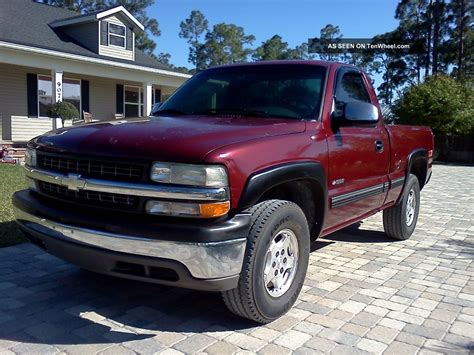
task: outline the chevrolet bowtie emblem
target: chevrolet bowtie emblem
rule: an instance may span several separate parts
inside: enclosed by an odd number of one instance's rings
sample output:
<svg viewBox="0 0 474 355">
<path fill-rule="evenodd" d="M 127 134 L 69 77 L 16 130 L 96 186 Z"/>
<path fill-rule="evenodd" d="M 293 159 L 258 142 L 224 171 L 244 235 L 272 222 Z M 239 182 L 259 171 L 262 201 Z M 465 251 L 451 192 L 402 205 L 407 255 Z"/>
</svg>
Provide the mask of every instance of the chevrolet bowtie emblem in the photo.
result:
<svg viewBox="0 0 474 355">
<path fill-rule="evenodd" d="M 86 181 L 85 179 L 81 179 L 80 175 L 76 174 L 68 174 L 68 176 L 61 179 L 61 184 L 65 186 L 70 190 L 77 191 L 85 188 Z"/>
</svg>

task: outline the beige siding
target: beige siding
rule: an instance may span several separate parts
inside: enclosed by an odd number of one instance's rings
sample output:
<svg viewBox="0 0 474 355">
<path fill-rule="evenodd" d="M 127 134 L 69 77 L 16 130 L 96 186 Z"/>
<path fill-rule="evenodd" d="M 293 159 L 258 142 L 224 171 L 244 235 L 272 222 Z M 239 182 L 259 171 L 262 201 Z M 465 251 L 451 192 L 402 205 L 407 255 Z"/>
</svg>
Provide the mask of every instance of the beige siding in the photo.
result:
<svg viewBox="0 0 474 355">
<path fill-rule="evenodd" d="M 96 53 L 98 52 L 98 22 L 89 23 L 77 25 L 72 25 L 64 28 L 64 32 L 72 38 L 80 43 L 85 47 Z"/>
<path fill-rule="evenodd" d="M 0 127 L 3 128 L 3 136 L 0 136 L 0 140 L 4 140 L 25 141 L 33 137 L 48 131 L 52 129 L 52 123 L 50 119 L 46 118 L 27 118 L 27 88 L 26 79 L 28 73 L 51 75 L 49 70 L 25 67 L 1 63 L 0 66 Z M 113 119 L 116 112 L 116 84 L 143 87 L 143 83 L 129 81 L 117 80 L 85 75 L 79 75 L 74 73 L 64 72 L 64 78 L 80 79 L 89 81 L 89 96 L 90 110 L 94 120 L 109 120 Z M 162 89 L 162 95 L 167 95 L 176 89 L 170 87 L 159 85 L 159 82 L 155 82 L 154 86 Z"/>
<path fill-rule="evenodd" d="M 166 101 L 176 90 L 176 88 L 168 87 L 161 87 L 161 93 L 162 97 L 161 98 L 162 102 Z"/>
<path fill-rule="evenodd" d="M 7 140 L 11 140 L 11 116 L 27 116 L 27 86 L 26 81 L 27 77 L 27 73 L 33 73 L 50 74 L 51 71 L 5 64 L 1 63 L 0 66 L 0 116 L 2 120 L 3 135 L 0 139 Z"/>
<path fill-rule="evenodd" d="M 50 118 L 32 118 L 21 116 L 12 116 L 11 118 L 12 136 L 11 140 L 15 142 L 21 142 L 28 141 L 33 138 L 37 136 L 52 130 L 53 128 L 53 120 Z M 64 126 L 66 127 L 71 126 L 72 122 L 70 121 L 66 121 Z M 59 124 L 58 128 L 62 126 Z"/>
<path fill-rule="evenodd" d="M 52 130 L 52 119 L 48 118 L 30 118 L 22 116 L 11 116 L 11 122 L 12 134 L 11 139 L 16 142 L 21 141 L 27 141 L 39 135 L 47 132 Z"/>
<path fill-rule="evenodd" d="M 122 21 L 115 16 L 112 16 L 105 18 L 105 20 L 111 23 L 122 25 L 125 25 Z"/>
<path fill-rule="evenodd" d="M 124 59 L 129 60 L 134 60 L 134 50 L 129 50 L 122 48 L 116 46 L 104 45 L 99 44 L 99 54 L 101 55 Z M 127 26 L 115 16 L 111 16 L 107 18 L 104 20 L 111 23 Z M 133 37 L 136 37 L 133 32 L 132 33 Z M 133 38 L 133 42 L 134 44 L 135 38 Z"/>
</svg>

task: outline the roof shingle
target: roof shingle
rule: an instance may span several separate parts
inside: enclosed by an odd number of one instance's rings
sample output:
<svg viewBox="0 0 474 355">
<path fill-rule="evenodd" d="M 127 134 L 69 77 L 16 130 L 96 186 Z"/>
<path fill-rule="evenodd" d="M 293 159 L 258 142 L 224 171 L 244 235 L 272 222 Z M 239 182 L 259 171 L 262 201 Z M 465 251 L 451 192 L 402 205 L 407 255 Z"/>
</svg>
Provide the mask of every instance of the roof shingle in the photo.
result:
<svg viewBox="0 0 474 355">
<path fill-rule="evenodd" d="M 163 64 L 139 50 L 135 48 L 135 61 L 125 60 L 106 56 L 102 56 L 86 48 L 60 30 L 51 28 L 49 24 L 55 21 L 79 16 L 76 12 L 65 9 L 34 2 L 30 0 L 0 0 L 0 41 L 25 45 L 79 55 L 119 62 L 133 64 L 146 67 L 167 70 L 171 70 L 169 67 Z"/>
</svg>

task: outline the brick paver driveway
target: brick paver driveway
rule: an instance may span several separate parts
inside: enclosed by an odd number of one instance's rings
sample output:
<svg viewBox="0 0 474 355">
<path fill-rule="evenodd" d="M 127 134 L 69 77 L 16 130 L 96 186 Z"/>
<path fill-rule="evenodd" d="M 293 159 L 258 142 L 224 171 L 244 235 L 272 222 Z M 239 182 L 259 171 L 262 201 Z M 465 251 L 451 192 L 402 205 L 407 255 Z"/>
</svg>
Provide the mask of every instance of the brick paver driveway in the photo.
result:
<svg viewBox="0 0 474 355">
<path fill-rule="evenodd" d="M 417 230 L 410 241 L 392 242 L 383 235 L 380 214 L 322 240 L 315 244 L 305 285 L 297 304 L 289 314 L 267 326 L 259 326 L 232 316 L 226 309 L 219 295 L 121 280 L 80 271 L 76 268 L 42 252 L 29 244 L 0 249 L 0 353 L 110 353 L 175 353 L 204 352 L 221 354 L 243 351 L 270 353 L 312 353 L 319 352 L 346 353 L 364 352 L 407 355 L 414 353 L 467 353 L 474 351 L 474 225 L 473 221 L 474 199 L 474 168 L 436 165 L 431 183 L 422 193 L 422 206 Z"/>
</svg>

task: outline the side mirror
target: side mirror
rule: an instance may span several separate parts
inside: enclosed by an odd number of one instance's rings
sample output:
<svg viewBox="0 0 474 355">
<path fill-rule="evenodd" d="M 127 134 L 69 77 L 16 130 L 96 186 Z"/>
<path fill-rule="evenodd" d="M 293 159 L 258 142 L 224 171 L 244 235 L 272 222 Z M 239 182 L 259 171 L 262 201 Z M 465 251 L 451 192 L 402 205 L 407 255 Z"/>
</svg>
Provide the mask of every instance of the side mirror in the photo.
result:
<svg viewBox="0 0 474 355">
<path fill-rule="evenodd" d="M 153 116 L 159 108 L 161 106 L 161 102 L 156 102 L 153 106 L 150 113 L 150 116 Z"/>
<path fill-rule="evenodd" d="M 353 123 L 376 123 L 379 118 L 378 109 L 373 105 L 369 103 L 363 102 L 349 102 L 345 104 L 343 111 L 344 113 L 343 115 L 346 120 Z"/>
</svg>

